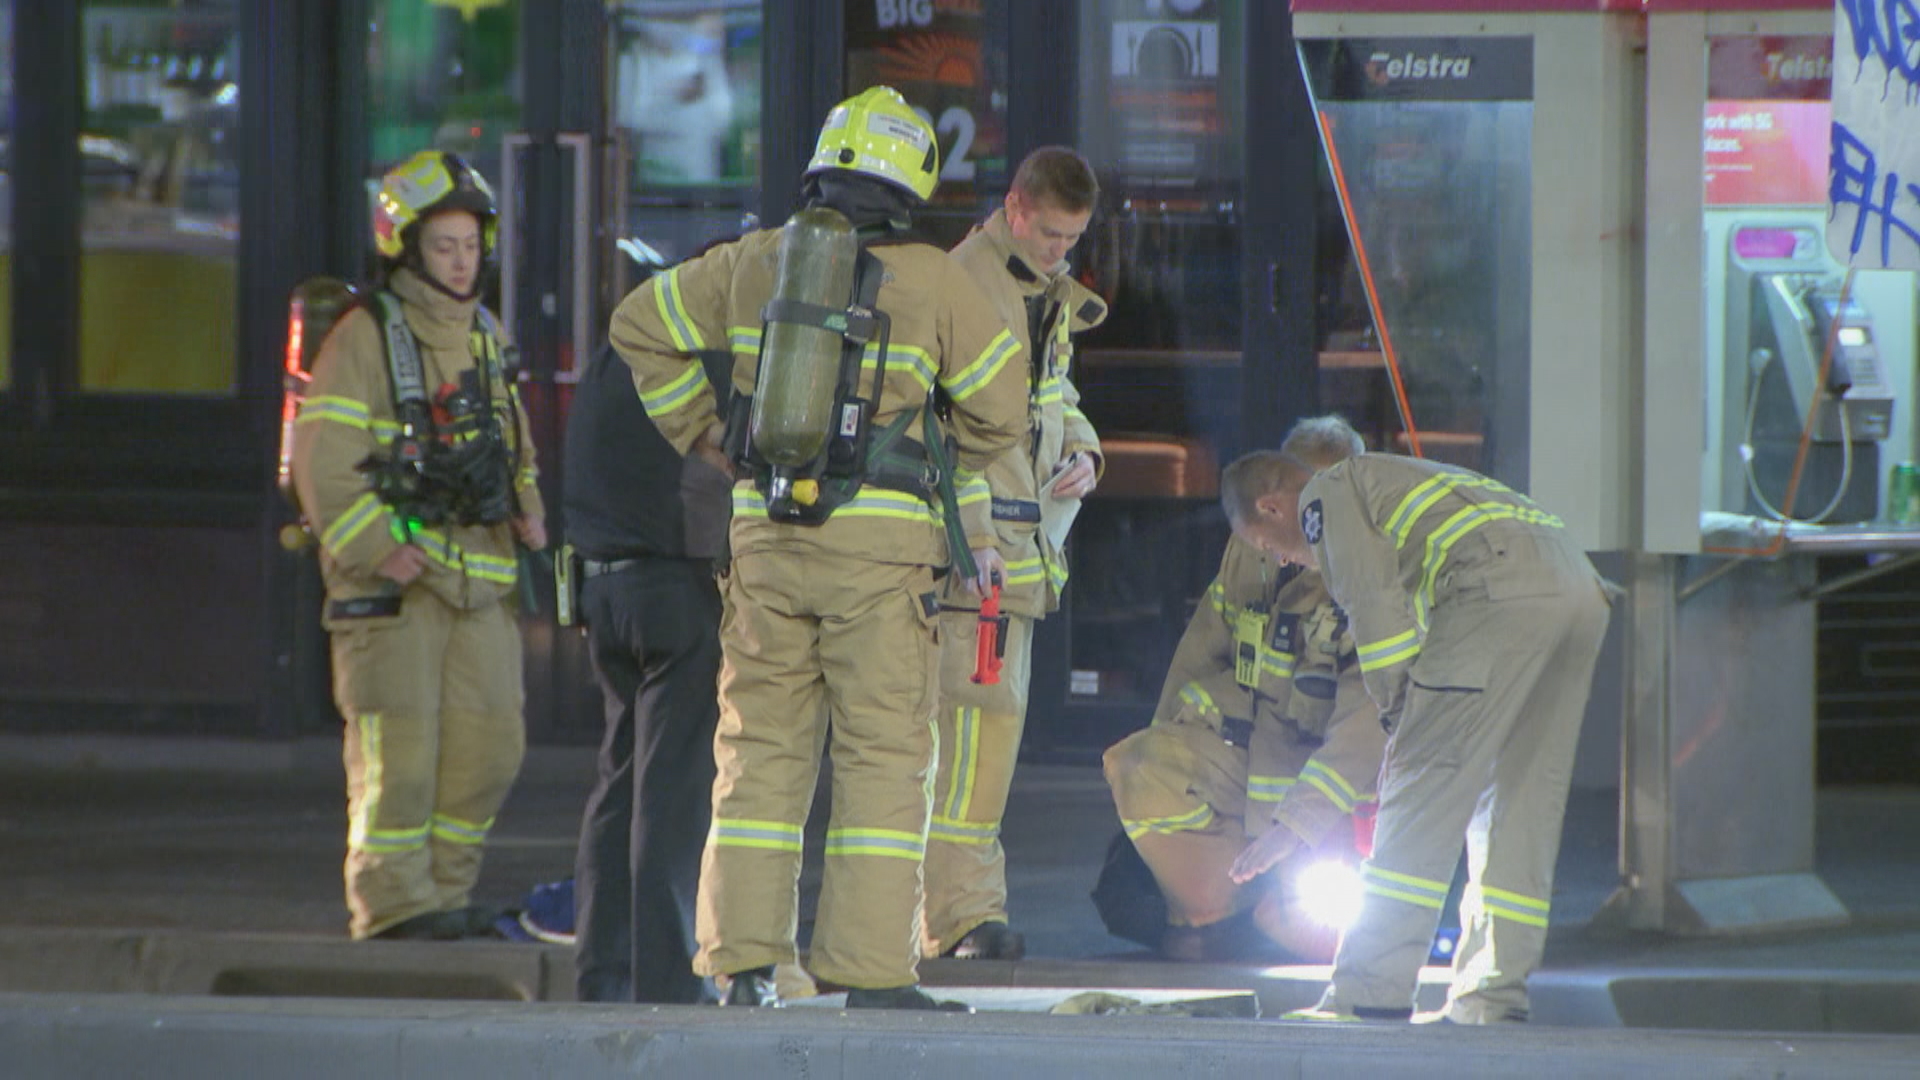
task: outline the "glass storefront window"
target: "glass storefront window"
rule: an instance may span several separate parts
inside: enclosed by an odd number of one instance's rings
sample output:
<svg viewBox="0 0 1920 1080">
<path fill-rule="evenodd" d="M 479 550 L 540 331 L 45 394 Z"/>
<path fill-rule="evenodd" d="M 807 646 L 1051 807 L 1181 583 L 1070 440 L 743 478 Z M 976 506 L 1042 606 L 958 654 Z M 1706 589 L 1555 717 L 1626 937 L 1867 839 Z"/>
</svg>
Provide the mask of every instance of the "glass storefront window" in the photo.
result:
<svg viewBox="0 0 1920 1080">
<path fill-rule="evenodd" d="M 370 114 L 369 197 L 376 190 L 379 175 L 421 149 L 440 149 L 457 153 L 498 186 L 502 138 L 519 127 L 521 92 L 519 77 L 519 0 L 371 0 L 367 63 Z"/>
<path fill-rule="evenodd" d="M 669 264 L 687 256 L 713 240 L 729 238 L 749 229 L 760 186 L 760 146 L 763 21 L 760 0 L 609 0 L 609 114 L 625 160 L 626 187 L 621 232 L 639 240 Z"/>
<path fill-rule="evenodd" d="M 1417 432 L 1421 456 L 1464 465 L 1523 488 L 1530 346 L 1532 67 L 1528 38 L 1315 40 L 1301 46 L 1325 142 L 1331 196 L 1344 221 L 1349 259 L 1322 272 L 1320 310 L 1343 324 L 1329 328 L 1322 354 L 1323 379 L 1356 374 L 1374 387 L 1359 417 L 1372 444 L 1390 452 L 1411 453 L 1408 425 Z M 1417 80 L 1396 74 L 1401 55 L 1428 56 L 1429 44 L 1485 75 L 1472 80 Z M 1401 416 L 1387 377 L 1395 365 L 1408 418 Z"/>
<path fill-rule="evenodd" d="M 1216 505 L 1219 466 L 1238 441 L 1243 380 L 1240 198 L 1244 82 L 1239 38 L 1246 11 L 1238 0 L 1090 0 L 1080 6 L 1077 123 L 1079 147 L 1099 173 L 1103 203 L 1072 259 L 1080 277 L 1112 305 L 1106 324 L 1078 338 L 1073 370 L 1084 410 L 1101 434 L 1107 470 L 1077 524 L 1072 545 L 1071 702 L 1150 711 L 1178 636 L 1216 566 L 1225 536 Z"/>
<path fill-rule="evenodd" d="M 89 2 L 83 7 L 85 116 L 81 145 L 84 204 L 79 388 L 90 392 L 228 395 L 236 381 L 236 272 L 239 230 L 237 21 L 232 1 L 208 0 L 188 7 Z"/>
<path fill-rule="evenodd" d="M 935 129 L 941 152 L 940 181 L 928 208 L 916 217 L 916 226 L 934 242 L 950 248 L 996 206 L 1010 179 L 1007 144 L 1007 51 L 1001 36 L 992 32 L 998 5 L 993 2 L 945 5 L 848 0 L 846 6 L 846 93 L 850 95 L 879 84 L 894 87 Z"/>
</svg>

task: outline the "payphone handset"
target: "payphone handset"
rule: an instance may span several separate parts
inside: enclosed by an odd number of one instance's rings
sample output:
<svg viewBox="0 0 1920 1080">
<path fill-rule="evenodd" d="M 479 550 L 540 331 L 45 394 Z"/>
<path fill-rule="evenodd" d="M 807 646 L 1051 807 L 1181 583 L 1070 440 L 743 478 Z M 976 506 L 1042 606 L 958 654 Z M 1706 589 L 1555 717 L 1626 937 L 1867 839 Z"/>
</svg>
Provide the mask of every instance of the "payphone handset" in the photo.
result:
<svg viewBox="0 0 1920 1080">
<path fill-rule="evenodd" d="M 1754 278 L 1752 351 L 1750 357 L 1753 392 L 1760 395 L 1769 384 L 1784 385 L 1790 398 L 1783 418 L 1792 417 L 1795 428 L 1811 410 L 1816 418 L 1812 438 L 1817 442 L 1882 441 L 1889 435 L 1893 396 L 1882 375 L 1871 317 L 1861 304 L 1849 297 L 1842 306 L 1840 280 L 1830 273 L 1757 273 Z M 1829 340 L 1833 341 L 1832 355 L 1815 409 L 1816 385 Z"/>
</svg>

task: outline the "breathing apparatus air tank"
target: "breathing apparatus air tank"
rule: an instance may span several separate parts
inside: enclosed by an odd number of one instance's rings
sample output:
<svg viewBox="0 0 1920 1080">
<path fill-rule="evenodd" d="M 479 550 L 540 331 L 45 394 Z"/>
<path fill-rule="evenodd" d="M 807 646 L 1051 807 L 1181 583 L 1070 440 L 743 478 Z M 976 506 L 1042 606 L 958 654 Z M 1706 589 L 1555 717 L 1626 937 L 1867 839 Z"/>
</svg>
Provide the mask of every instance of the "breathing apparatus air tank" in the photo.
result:
<svg viewBox="0 0 1920 1080">
<path fill-rule="evenodd" d="M 794 501 L 810 505 L 817 496 L 817 484 L 806 480 L 796 489 L 796 472 L 820 458 L 835 430 L 835 411 L 844 344 L 845 312 L 851 301 L 859 244 L 854 228 L 845 216 L 829 208 L 813 207 L 797 211 L 782 228 L 773 300 L 831 309 L 841 314 L 825 318 L 826 326 L 780 320 L 767 322 L 759 358 L 750 427 L 753 448 L 770 466 L 769 509 L 777 514 Z"/>
</svg>

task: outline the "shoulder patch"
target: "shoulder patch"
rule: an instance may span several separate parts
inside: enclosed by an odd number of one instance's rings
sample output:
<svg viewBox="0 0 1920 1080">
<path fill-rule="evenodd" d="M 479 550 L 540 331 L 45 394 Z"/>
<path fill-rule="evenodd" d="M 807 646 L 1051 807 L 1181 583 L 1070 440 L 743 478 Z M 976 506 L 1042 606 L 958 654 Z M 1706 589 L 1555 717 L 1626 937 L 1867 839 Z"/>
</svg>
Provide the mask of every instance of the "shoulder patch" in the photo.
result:
<svg viewBox="0 0 1920 1080">
<path fill-rule="evenodd" d="M 1308 543 L 1317 545 L 1321 542 L 1324 529 L 1324 517 L 1321 500 L 1315 499 L 1301 511 L 1301 527 Z"/>
</svg>

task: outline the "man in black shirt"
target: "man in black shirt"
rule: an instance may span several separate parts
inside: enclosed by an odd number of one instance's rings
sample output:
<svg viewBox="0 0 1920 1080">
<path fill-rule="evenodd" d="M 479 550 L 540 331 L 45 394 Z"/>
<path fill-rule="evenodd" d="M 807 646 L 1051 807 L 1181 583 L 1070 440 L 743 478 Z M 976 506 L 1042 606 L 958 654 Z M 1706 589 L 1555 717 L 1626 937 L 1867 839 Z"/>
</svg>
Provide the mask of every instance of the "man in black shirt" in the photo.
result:
<svg viewBox="0 0 1920 1080">
<path fill-rule="evenodd" d="M 597 355 L 576 386 L 565 437 L 565 532 L 578 557 L 580 617 L 588 629 L 591 660 L 605 697 L 606 723 L 595 787 L 586 805 L 576 864 L 576 991 L 579 1001 L 693 1003 L 715 1000 L 710 983 L 692 973 L 694 903 L 713 786 L 721 605 L 712 562 L 722 555 L 731 479 L 699 456 L 680 457 L 648 419 L 627 366 L 607 347 Z M 730 357 L 702 357 L 717 372 L 712 385 L 724 388 Z"/>
</svg>

